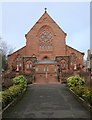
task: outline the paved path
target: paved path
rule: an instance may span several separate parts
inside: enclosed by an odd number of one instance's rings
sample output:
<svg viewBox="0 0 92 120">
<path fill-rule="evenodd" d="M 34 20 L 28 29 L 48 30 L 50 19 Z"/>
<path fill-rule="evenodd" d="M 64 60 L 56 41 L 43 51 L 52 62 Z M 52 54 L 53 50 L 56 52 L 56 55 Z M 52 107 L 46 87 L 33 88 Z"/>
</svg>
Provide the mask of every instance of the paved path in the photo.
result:
<svg viewBox="0 0 92 120">
<path fill-rule="evenodd" d="M 57 84 L 47 84 L 43 85 L 37 84 L 32 85 L 28 86 L 28 90 L 27 91 L 24 95 L 22 99 L 14 106 L 9 109 L 4 113 L 3 114 L 3 119 L 4 117 L 9 118 L 89 118 L 90 116 L 90 115 L 86 109 L 78 102 L 76 100 L 68 90 L 65 85 Z"/>
</svg>

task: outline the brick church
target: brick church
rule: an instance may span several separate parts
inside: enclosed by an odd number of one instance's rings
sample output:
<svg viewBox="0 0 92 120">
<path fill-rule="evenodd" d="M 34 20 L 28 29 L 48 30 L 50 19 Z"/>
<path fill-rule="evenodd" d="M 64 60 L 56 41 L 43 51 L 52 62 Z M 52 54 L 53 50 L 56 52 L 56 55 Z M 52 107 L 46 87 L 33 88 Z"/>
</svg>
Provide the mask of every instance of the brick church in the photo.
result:
<svg viewBox="0 0 92 120">
<path fill-rule="evenodd" d="M 33 73 L 35 77 L 35 82 L 45 82 L 49 83 L 53 82 L 57 82 L 59 81 L 60 73 L 65 72 L 67 72 L 71 70 L 77 70 L 78 68 L 82 69 L 84 64 L 84 58 L 83 60 L 84 54 L 84 53 L 77 50 L 67 45 L 66 44 L 66 37 L 67 35 L 57 24 L 49 15 L 46 10 L 45 10 L 44 14 L 41 17 L 36 23 L 25 36 L 26 40 L 26 45 L 20 49 L 16 51 L 8 56 L 8 62 L 9 70 L 12 71 L 20 72 L 22 73 L 29 74 Z"/>
</svg>

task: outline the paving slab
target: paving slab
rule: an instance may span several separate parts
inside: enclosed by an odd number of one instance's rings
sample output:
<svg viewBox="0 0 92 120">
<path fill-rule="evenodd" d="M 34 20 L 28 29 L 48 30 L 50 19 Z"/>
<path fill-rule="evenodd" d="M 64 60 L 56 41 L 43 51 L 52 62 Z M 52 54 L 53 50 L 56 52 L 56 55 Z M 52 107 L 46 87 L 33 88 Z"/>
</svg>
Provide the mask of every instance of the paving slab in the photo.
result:
<svg viewBox="0 0 92 120">
<path fill-rule="evenodd" d="M 33 85 L 29 85 L 27 90 L 23 96 L 20 101 L 19 101 L 14 105 L 12 106 L 7 110 L 3 113 L 3 118 L 90 118 L 90 112 L 85 109 L 74 97 L 70 92 L 66 86 L 65 84 L 31 84 Z"/>
</svg>

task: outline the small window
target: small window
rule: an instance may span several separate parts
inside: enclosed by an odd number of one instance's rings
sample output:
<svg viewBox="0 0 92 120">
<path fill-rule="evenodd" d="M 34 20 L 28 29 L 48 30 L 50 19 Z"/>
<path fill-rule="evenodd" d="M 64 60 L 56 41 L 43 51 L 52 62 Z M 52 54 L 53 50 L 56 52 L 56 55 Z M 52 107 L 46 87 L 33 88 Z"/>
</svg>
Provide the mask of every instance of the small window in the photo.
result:
<svg viewBox="0 0 92 120">
<path fill-rule="evenodd" d="M 46 71 L 45 67 L 44 69 L 44 73 Z"/>
<path fill-rule="evenodd" d="M 47 68 L 47 73 L 49 70 L 47 66 Z"/>
<path fill-rule="evenodd" d="M 39 45 L 40 49 L 42 48 L 41 44 L 40 47 Z"/>
<path fill-rule="evenodd" d="M 19 60 L 18 56 L 17 58 L 17 62 Z"/>
<path fill-rule="evenodd" d="M 21 67 L 22 65 L 20 62 L 19 66 Z"/>
<path fill-rule="evenodd" d="M 28 65 L 27 63 L 26 68 L 29 69 L 29 64 Z"/>
<path fill-rule="evenodd" d="M 46 45 L 44 45 L 44 49 L 46 49 Z"/>
<path fill-rule="evenodd" d="M 65 69 L 66 65 L 65 62 L 63 66 L 64 66 Z"/>
<path fill-rule="evenodd" d="M 44 46 L 42 46 L 42 49 L 44 49 Z"/>
<path fill-rule="evenodd" d="M 50 46 L 48 44 L 48 49 L 50 49 Z"/>
<path fill-rule="evenodd" d="M 30 68 L 32 68 L 32 64 L 30 64 Z"/>
<path fill-rule="evenodd" d="M 17 61 L 21 61 L 23 59 L 21 57 L 17 57 Z"/>
<path fill-rule="evenodd" d="M 21 60 L 22 60 L 21 56 L 20 59 Z"/>
<path fill-rule="evenodd" d="M 55 66 L 54 70 L 56 73 L 57 70 Z"/>
<path fill-rule="evenodd" d="M 38 72 L 38 67 L 36 67 L 36 72 Z"/>
</svg>

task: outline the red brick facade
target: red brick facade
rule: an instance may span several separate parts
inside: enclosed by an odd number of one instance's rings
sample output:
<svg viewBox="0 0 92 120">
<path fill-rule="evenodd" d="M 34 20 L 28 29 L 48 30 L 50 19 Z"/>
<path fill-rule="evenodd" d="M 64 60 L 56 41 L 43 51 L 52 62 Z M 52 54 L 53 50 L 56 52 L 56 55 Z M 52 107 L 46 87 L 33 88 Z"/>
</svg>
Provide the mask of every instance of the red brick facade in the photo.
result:
<svg viewBox="0 0 92 120">
<path fill-rule="evenodd" d="M 55 22 L 48 14 L 46 11 L 45 12 L 35 25 L 32 28 L 25 36 L 26 38 L 26 46 L 20 49 L 13 53 L 14 54 L 9 55 L 8 60 L 9 70 L 12 71 L 12 70 L 15 71 L 17 70 L 26 73 L 31 73 L 34 68 L 35 72 L 35 77 L 41 79 L 39 80 L 46 78 L 47 77 L 51 78 L 50 77 L 54 76 L 53 78 L 58 75 L 57 74 L 58 66 L 60 69 L 60 65 L 62 70 L 63 71 L 67 71 L 74 68 L 75 64 L 76 65 L 76 69 L 79 67 L 83 68 L 82 67 L 84 64 L 84 59 L 83 61 L 84 53 L 78 51 L 71 47 L 67 45 L 66 44 L 66 35 L 67 35 Z"/>
</svg>

